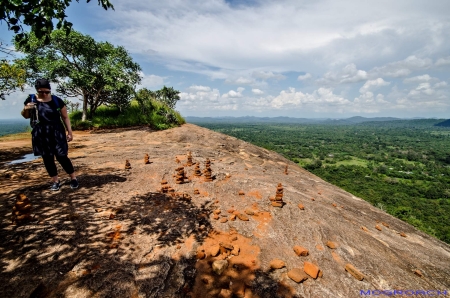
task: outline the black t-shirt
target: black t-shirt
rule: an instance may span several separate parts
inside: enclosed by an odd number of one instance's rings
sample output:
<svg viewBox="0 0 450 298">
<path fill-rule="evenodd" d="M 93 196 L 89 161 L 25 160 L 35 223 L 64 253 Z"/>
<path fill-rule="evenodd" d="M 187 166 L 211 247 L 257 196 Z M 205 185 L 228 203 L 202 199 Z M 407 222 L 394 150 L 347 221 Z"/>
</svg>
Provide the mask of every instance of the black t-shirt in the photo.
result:
<svg viewBox="0 0 450 298">
<path fill-rule="evenodd" d="M 57 121 L 60 121 L 60 111 L 58 110 L 58 106 L 60 110 L 61 109 L 65 106 L 65 104 L 63 100 L 56 96 L 52 95 L 52 100 L 48 102 L 41 102 L 37 100 L 36 101 L 36 105 L 38 112 L 39 122 L 44 123 L 49 123 Z M 29 97 L 25 100 L 24 105 L 26 105 L 31 102 L 32 102 L 31 97 L 32 96 L 27 96 Z M 33 110 L 32 114 L 32 118 L 35 118 L 35 113 Z M 56 105 L 55 100 L 58 101 L 58 105 Z"/>
</svg>

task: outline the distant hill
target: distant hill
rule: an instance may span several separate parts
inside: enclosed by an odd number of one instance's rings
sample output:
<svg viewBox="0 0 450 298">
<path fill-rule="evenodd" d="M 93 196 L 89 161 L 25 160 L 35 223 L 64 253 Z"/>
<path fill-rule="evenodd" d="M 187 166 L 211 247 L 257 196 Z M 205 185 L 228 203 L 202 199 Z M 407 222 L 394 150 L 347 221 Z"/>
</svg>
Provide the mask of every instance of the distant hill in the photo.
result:
<svg viewBox="0 0 450 298">
<path fill-rule="evenodd" d="M 435 126 L 448 127 L 450 127 L 450 119 L 446 120 L 442 122 L 435 124 Z"/>
</svg>

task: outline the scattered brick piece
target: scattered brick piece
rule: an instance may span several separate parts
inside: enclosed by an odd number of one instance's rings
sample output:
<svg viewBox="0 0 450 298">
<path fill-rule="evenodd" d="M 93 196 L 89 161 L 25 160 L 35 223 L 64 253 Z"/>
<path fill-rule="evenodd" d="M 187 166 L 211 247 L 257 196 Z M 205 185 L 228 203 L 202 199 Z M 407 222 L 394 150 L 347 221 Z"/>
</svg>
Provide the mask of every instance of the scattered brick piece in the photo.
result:
<svg viewBox="0 0 450 298">
<path fill-rule="evenodd" d="M 250 209 L 246 209 L 244 212 L 248 215 L 255 215 L 255 212 L 254 211 Z"/>
<path fill-rule="evenodd" d="M 217 275 L 221 275 L 225 270 L 228 266 L 228 261 L 226 260 L 215 260 L 212 265 L 212 269 Z"/>
<path fill-rule="evenodd" d="M 206 255 L 204 251 L 198 251 L 196 255 L 196 258 L 199 259 L 203 259 L 207 256 Z"/>
<path fill-rule="evenodd" d="M 219 244 L 220 246 L 226 248 L 224 249 L 233 250 L 234 248 L 234 246 L 232 244 L 228 243 L 220 242 Z"/>
<path fill-rule="evenodd" d="M 348 263 L 348 264 L 345 265 L 345 270 L 348 272 L 358 280 L 362 281 L 364 279 L 364 275 L 359 271 L 352 265 Z"/>
<path fill-rule="evenodd" d="M 235 216 L 234 214 L 230 216 L 230 221 L 235 221 L 236 219 L 236 214 Z"/>
<path fill-rule="evenodd" d="M 400 236 L 404 237 L 408 237 L 407 236 L 403 231 L 402 233 L 401 231 Z"/>
<path fill-rule="evenodd" d="M 146 153 L 144 157 L 144 164 L 150 164 L 149 157 L 150 156 Z"/>
<path fill-rule="evenodd" d="M 232 298 L 233 293 L 232 292 L 231 290 L 227 289 L 221 289 L 219 294 L 218 295 L 219 298 Z"/>
<path fill-rule="evenodd" d="M 130 160 L 126 160 L 125 165 L 125 169 L 127 170 L 131 169 L 131 165 L 129 161 Z"/>
<path fill-rule="evenodd" d="M 300 210 L 304 210 L 305 208 L 303 204 L 299 203 L 298 206 Z"/>
<path fill-rule="evenodd" d="M 218 214 L 214 214 L 213 217 L 214 220 L 218 220 L 220 218 Z"/>
<path fill-rule="evenodd" d="M 416 270 L 418 269 L 414 270 L 414 274 L 420 277 L 424 276 L 423 275 L 420 270 Z"/>
<path fill-rule="evenodd" d="M 231 214 L 232 214 L 236 211 L 232 208 L 231 208 L 226 211 Z"/>
<path fill-rule="evenodd" d="M 210 248 L 209 254 L 214 257 L 218 255 L 220 250 L 220 246 L 218 245 L 214 245 L 214 246 Z"/>
<path fill-rule="evenodd" d="M 335 203 L 332 204 L 333 207 L 337 207 L 337 204 Z"/>
<path fill-rule="evenodd" d="M 285 262 L 279 259 L 273 259 L 270 263 L 269 265 L 270 269 L 274 270 L 276 269 L 280 269 L 286 266 Z"/>
<path fill-rule="evenodd" d="M 320 270 L 319 267 L 314 264 L 310 262 L 304 262 L 304 269 L 305 273 L 312 277 L 312 278 L 316 279 L 318 276 Z"/>
<path fill-rule="evenodd" d="M 321 277 L 319 278 L 323 277 L 323 271 L 321 270 L 319 270 L 318 277 Z"/>
<path fill-rule="evenodd" d="M 194 194 L 197 195 L 201 194 L 200 193 L 198 189 L 196 187 L 194 190 Z"/>
<path fill-rule="evenodd" d="M 315 201 L 315 198 L 311 198 L 311 201 Z"/>
<path fill-rule="evenodd" d="M 389 224 L 388 224 L 384 222 L 382 222 L 382 225 L 388 228 L 389 228 Z"/>
<path fill-rule="evenodd" d="M 234 247 L 232 251 L 231 252 L 232 255 L 238 256 L 240 251 L 240 247 L 236 245 L 234 245 Z"/>
<path fill-rule="evenodd" d="M 247 166 L 245 169 L 244 167 L 244 170 L 248 170 Z"/>
<path fill-rule="evenodd" d="M 332 241 L 327 241 L 326 246 L 330 248 L 330 249 L 334 249 L 338 247 L 337 243 L 336 243 Z"/>
<path fill-rule="evenodd" d="M 221 212 L 221 210 L 219 209 L 217 209 L 212 212 L 215 214 L 220 214 Z"/>
<path fill-rule="evenodd" d="M 246 215 L 242 213 L 239 213 L 237 216 L 240 220 L 245 221 L 249 221 L 249 217 Z"/>
<path fill-rule="evenodd" d="M 228 173 L 226 173 L 225 176 L 226 178 L 230 178 L 232 176 Z"/>
<path fill-rule="evenodd" d="M 225 223 L 229 220 L 225 217 L 222 217 L 219 221 L 221 223 Z"/>
<path fill-rule="evenodd" d="M 289 278 L 298 283 L 300 283 L 308 279 L 308 277 L 305 273 L 304 271 L 299 268 L 295 268 L 291 270 L 287 274 Z"/>
<path fill-rule="evenodd" d="M 365 226 L 362 226 L 361 229 L 366 232 L 370 232 L 369 231 Z"/>
<path fill-rule="evenodd" d="M 245 195 L 245 192 L 241 190 L 240 190 L 238 194 L 241 196 Z"/>
<path fill-rule="evenodd" d="M 378 225 L 376 225 L 375 228 L 380 231 L 382 231 L 382 228 Z"/>
<path fill-rule="evenodd" d="M 293 248 L 295 253 L 299 256 L 308 256 L 309 252 L 308 249 L 305 248 L 301 246 L 294 246 L 294 248 Z"/>
</svg>

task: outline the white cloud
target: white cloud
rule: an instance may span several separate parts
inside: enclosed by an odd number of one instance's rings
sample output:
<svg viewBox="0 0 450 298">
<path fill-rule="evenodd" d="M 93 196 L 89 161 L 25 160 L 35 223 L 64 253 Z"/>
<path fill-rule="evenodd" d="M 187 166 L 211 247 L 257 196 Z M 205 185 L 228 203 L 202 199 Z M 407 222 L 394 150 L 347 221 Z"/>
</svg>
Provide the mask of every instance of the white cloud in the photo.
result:
<svg viewBox="0 0 450 298">
<path fill-rule="evenodd" d="M 365 80 L 368 78 L 367 72 L 362 70 L 358 70 L 355 64 L 352 63 L 345 66 L 342 70 L 334 72 L 332 71 L 325 73 L 322 79 L 317 80 L 318 83 L 327 84 L 334 84 L 353 83 Z"/>
<path fill-rule="evenodd" d="M 306 73 L 306 74 L 298 76 L 297 80 L 301 81 L 310 79 L 311 77 L 312 79 L 312 75 L 310 73 Z"/>
<path fill-rule="evenodd" d="M 432 80 L 436 80 L 436 78 L 432 78 L 430 75 L 426 74 L 425 75 L 415 76 L 416 77 L 407 78 L 403 80 L 403 83 L 408 84 L 413 83 L 428 82 Z"/>
<path fill-rule="evenodd" d="M 140 86 L 142 87 L 151 89 L 157 87 L 162 87 L 165 83 L 165 78 L 157 75 L 151 74 L 152 75 L 147 75 L 142 72 L 140 74 L 142 78 Z"/>
<path fill-rule="evenodd" d="M 230 78 L 224 81 L 228 84 L 241 85 L 250 85 L 256 82 L 252 79 L 250 78 L 240 77 L 236 79 L 234 79 Z"/>
<path fill-rule="evenodd" d="M 381 78 L 378 78 L 374 80 L 368 80 L 359 90 L 360 93 L 364 93 L 370 90 L 374 90 L 380 87 L 389 85 L 391 83 L 385 81 Z"/>
<path fill-rule="evenodd" d="M 436 61 L 435 65 L 437 66 L 441 66 L 450 65 L 450 56 L 449 56 L 445 58 L 440 58 Z"/>
<path fill-rule="evenodd" d="M 256 95 L 261 95 L 265 93 L 261 90 L 259 89 L 254 88 L 256 89 L 252 89 L 252 93 Z"/>
<path fill-rule="evenodd" d="M 373 68 L 370 72 L 372 76 L 393 77 L 403 77 L 408 75 L 416 70 L 421 70 L 430 68 L 432 65 L 432 60 L 429 58 L 420 58 L 413 55 L 403 60 L 389 63 L 383 66 Z"/>
<path fill-rule="evenodd" d="M 271 71 L 254 71 L 252 74 L 253 77 L 259 79 L 264 80 L 273 79 L 278 81 L 279 80 L 283 80 L 287 78 L 284 75 L 280 74 L 275 74 Z"/>
<path fill-rule="evenodd" d="M 331 109 L 336 106 L 349 104 L 349 101 L 346 99 L 333 93 L 333 89 L 329 88 L 320 88 L 312 93 L 296 92 L 295 88 L 288 88 L 290 89 L 281 91 L 279 95 L 272 100 L 271 105 L 273 108 L 280 109 L 287 109 L 295 107 L 300 107 L 304 105 L 314 105 L 315 110 L 326 109 Z"/>
<path fill-rule="evenodd" d="M 243 97 L 242 92 L 246 89 L 242 87 L 238 87 L 236 91 L 232 90 L 228 91 L 227 93 L 222 95 L 223 98 L 239 98 Z"/>
<path fill-rule="evenodd" d="M 435 88 L 442 88 L 447 86 L 448 85 L 447 82 L 443 81 L 442 81 L 438 83 L 437 83 L 432 87 Z"/>
</svg>

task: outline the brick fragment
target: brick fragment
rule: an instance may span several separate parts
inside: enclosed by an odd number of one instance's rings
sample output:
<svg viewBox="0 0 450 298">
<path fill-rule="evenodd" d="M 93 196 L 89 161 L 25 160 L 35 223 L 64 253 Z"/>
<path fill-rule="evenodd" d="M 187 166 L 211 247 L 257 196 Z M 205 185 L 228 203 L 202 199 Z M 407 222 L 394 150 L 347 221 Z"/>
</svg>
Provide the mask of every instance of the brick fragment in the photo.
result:
<svg viewBox="0 0 450 298">
<path fill-rule="evenodd" d="M 250 209 L 246 209 L 244 212 L 248 215 L 253 215 L 256 213 L 254 211 Z"/>
<path fill-rule="evenodd" d="M 280 269 L 286 266 L 285 262 L 279 259 L 273 259 L 270 263 L 269 265 L 270 269 L 274 270 L 275 269 Z"/>
<path fill-rule="evenodd" d="M 237 216 L 240 220 L 245 221 L 249 221 L 249 217 L 246 215 L 242 213 L 239 213 Z"/>
<path fill-rule="evenodd" d="M 241 196 L 245 195 L 245 192 L 241 190 L 240 190 L 238 194 Z"/>
<path fill-rule="evenodd" d="M 308 279 L 308 277 L 304 271 L 299 268 L 295 268 L 291 270 L 287 274 L 289 278 L 298 283 L 300 283 Z"/>
<path fill-rule="evenodd" d="M 221 223 L 225 223 L 229 220 L 225 217 L 222 217 L 219 221 Z"/>
<path fill-rule="evenodd" d="M 415 269 L 413 273 L 418 276 L 420 277 L 424 276 L 423 275 L 420 270 L 416 269 L 416 271 Z"/>
<path fill-rule="evenodd" d="M 370 232 L 369 231 L 365 226 L 361 226 L 361 229 L 366 232 Z"/>
<path fill-rule="evenodd" d="M 382 225 L 388 228 L 389 228 L 389 224 L 388 224 L 384 222 L 382 222 Z"/>
<path fill-rule="evenodd" d="M 364 275 L 352 265 L 348 263 L 347 265 L 346 263 L 345 270 L 348 272 L 358 280 L 362 281 L 364 279 Z"/>
<path fill-rule="evenodd" d="M 314 264 L 310 262 L 304 262 L 304 269 L 305 273 L 312 277 L 312 278 L 316 279 L 318 276 L 320 270 L 319 267 Z"/>
<path fill-rule="evenodd" d="M 232 214 L 231 216 L 230 214 L 230 221 L 235 221 L 236 219 L 236 215 Z"/>
<path fill-rule="evenodd" d="M 376 225 L 375 228 L 380 231 L 382 231 L 382 228 L 378 225 Z"/>
<path fill-rule="evenodd" d="M 334 249 L 338 247 L 338 244 L 332 241 L 327 241 L 326 246 L 330 248 L 330 249 Z"/>
<path fill-rule="evenodd" d="M 298 206 L 300 210 L 304 210 L 305 208 L 303 204 L 299 203 Z"/>
<path fill-rule="evenodd" d="M 308 256 L 309 252 L 308 249 L 305 248 L 301 246 L 294 246 L 294 248 L 293 248 L 295 253 L 299 256 Z"/>
<path fill-rule="evenodd" d="M 402 233 L 401 231 L 400 236 L 404 237 L 408 237 L 407 236 L 403 231 Z"/>
</svg>

